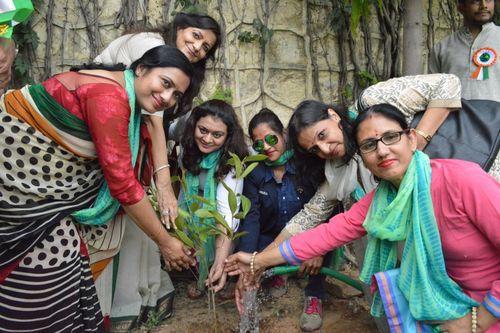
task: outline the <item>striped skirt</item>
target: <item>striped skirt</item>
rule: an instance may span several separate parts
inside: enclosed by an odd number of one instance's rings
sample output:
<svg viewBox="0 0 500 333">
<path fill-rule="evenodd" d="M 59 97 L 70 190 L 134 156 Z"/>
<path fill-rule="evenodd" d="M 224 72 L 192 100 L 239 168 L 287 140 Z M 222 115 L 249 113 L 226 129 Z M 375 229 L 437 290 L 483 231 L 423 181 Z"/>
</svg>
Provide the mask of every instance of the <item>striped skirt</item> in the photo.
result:
<svg viewBox="0 0 500 333">
<path fill-rule="evenodd" d="M 79 148 L 71 149 L 79 139 L 71 140 L 69 133 L 50 134 L 50 124 L 39 113 L 30 101 L 27 92 L 17 93 L 10 101 L 3 97 L 0 103 L 0 314 L 0 332 L 90 332 L 103 331 L 103 321 L 90 270 L 87 251 L 70 213 L 92 206 L 103 180 L 97 159 L 75 153 Z M 12 103 L 17 103 L 27 117 L 12 116 Z"/>
</svg>

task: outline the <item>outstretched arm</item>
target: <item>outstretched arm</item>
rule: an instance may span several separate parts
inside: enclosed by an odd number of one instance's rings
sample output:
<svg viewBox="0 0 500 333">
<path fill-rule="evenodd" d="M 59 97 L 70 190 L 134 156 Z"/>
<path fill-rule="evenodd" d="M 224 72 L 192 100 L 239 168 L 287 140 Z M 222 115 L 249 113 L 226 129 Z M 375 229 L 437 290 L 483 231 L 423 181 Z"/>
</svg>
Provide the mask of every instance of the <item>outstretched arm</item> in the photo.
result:
<svg viewBox="0 0 500 333">
<path fill-rule="evenodd" d="M 359 98 L 359 103 L 364 109 L 376 104 L 387 103 L 393 105 L 403 112 L 406 117 L 410 121 L 416 113 L 426 111 L 417 127 L 418 139 L 418 148 L 423 149 L 428 142 L 424 137 L 432 137 L 446 119 L 450 111 L 456 110 L 461 107 L 461 87 L 459 78 L 452 74 L 429 74 L 425 75 L 404 76 L 378 83 L 365 89 Z"/>
</svg>

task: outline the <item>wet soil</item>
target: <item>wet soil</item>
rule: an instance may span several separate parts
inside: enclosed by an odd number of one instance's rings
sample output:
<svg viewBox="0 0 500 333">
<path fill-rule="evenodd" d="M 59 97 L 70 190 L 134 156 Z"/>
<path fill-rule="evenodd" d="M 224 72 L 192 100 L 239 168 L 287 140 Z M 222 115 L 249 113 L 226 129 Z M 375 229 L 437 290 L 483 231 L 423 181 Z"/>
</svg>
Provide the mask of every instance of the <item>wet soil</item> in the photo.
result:
<svg viewBox="0 0 500 333">
<path fill-rule="evenodd" d="M 233 299 L 222 301 L 216 296 L 216 321 L 209 311 L 207 298 L 196 300 L 189 299 L 186 295 L 187 282 L 175 282 L 177 288 L 174 303 L 174 312 L 172 317 L 166 320 L 157 328 L 150 331 L 157 333 L 239 333 L 239 316 Z M 361 294 L 351 287 L 341 282 L 327 278 L 327 298 L 324 303 L 323 318 L 323 325 L 321 329 L 315 332 L 342 333 L 376 333 L 377 329 L 369 313 L 369 306 Z M 286 294 L 278 299 L 274 299 L 269 296 L 260 300 L 260 333 L 288 333 L 301 332 L 299 325 L 299 319 L 303 309 L 303 289 L 306 284 L 306 280 L 291 276 L 288 281 L 288 290 Z M 343 271 L 351 276 L 355 276 L 357 272 Z"/>
</svg>

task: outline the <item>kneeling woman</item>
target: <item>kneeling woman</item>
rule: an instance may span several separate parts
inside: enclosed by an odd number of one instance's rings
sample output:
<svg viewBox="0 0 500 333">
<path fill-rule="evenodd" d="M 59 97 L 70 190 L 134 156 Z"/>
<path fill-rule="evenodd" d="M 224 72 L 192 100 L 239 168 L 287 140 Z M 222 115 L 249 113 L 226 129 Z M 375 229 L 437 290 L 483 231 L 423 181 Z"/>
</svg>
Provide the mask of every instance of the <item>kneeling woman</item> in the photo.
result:
<svg viewBox="0 0 500 333">
<path fill-rule="evenodd" d="M 195 195 L 200 195 L 210 202 L 211 206 L 216 208 L 219 213 L 225 217 L 227 223 L 235 230 L 238 226 L 238 220 L 233 221 L 228 199 L 228 192 L 222 184 L 221 180 L 236 193 L 241 193 L 243 188 L 243 180 L 235 178 L 233 169 L 227 162 L 231 157 L 229 153 L 234 153 L 242 159 L 248 154 L 243 131 L 233 108 L 228 104 L 219 100 L 210 100 L 194 108 L 194 109 L 186 124 L 185 132 L 181 140 L 181 145 L 183 150 L 182 161 L 182 167 L 187 171 L 186 178 L 187 185 L 179 201 L 182 208 L 186 209 L 192 204 L 190 199 Z M 215 240 L 213 235 L 208 237 L 205 246 L 206 260 L 199 260 L 199 276 L 198 291 L 193 284 L 188 287 L 188 296 L 195 298 L 202 295 L 200 288 L 205 284 L 206 274 L 209 266 L 211 266 L 206 283 L 212 285 L 215 292 L 223 288 L 226 280 L 226 274 L 223 270 L 225 260 L 232 249 L 232 242 L 224 235 L 219 235 Z M 203 223 L 216 223 L 205 219 Z"/>
<path fill-rule="evenodd" d="M 268 159 L 262 163 L 245 179 L 243 193 L 251 202 L 251 208 L 241 225 L 240 231 L 247 232 L 239 240 L 239 250 L 247 252 L 262 251 L 266 246 L 270 245 L 294 215 L 298 213 L 310 199 L 314 193 L 313 187 L 299 187 L 296 180 L 295 167 L 291 161 L 293 150 L 286 150 L 286 144 L 284 138 L 284 127 L 277 115 L 265 107 L 250 120 L 248 132 L 253 142 L 253 147 L 256 152 L 267 155 Z M 323 257 L 319 256 L 304 263 L 299 271 L 311 275 L 305 290 L 306 299 L 304 309 L 299 325 L 305 330 L 309 331 L 318 329 L 321 325 L 322 301 L 324 297 L 324 275 L 318 274 L 323 262 Z M 286 291 L 286 282 L 283 277 L 277 275 L 274 279 L 271 291 L 272 296 L 278 297 Z M 241 311 L 241 306 L 237 303 Z"/>
<path fill-rule="evenodd" d="M 409 312 L 416 320 L 437 322 L 441 331 L 454 332 L 500 332 L 500 205 L 500 184 L 473 163 L 459 160 L 429 160 L 427 156 L 416 149 L 416 132 L 409 129 L 402 114 L 392 106 L 383 104 L 374 106 L 358 117 L 354 130 L 358 146 L 364 163 L 371 172 L 381 180 L 377 189 L 364 197 L 347 212 L 333 217 L 328 223 L 294 237 L 274 249 L 253 256 L 241 252 L 229 258 L 227 271 L 248 271 L 250 266 L 255 270 L 289 261 L 294 264 L 321 254 L 367 234 L 370 238 L 360 279 L 369 284 L 373 275 L 380 281 L 396 280 L 398 289 L 394 288 L 408 302 Z M 372 314 L 377 316 L 383 314 L 380 299 L 376 297 L 372 309 Z M 394 327 L 408 324 L 408 320 L 400 321 L 396 318 L 388 321 Z M 401 264 L 397 277 L 381 273 L 387 271 L 393 273 L 399 260 Z M 398 244 L 404 240 L 403 254 L 398 254 Z M 382 291 L 387 283 L 380 283 Z M 382 300 L 387 300 L 382 292 Z"/>
</svg>

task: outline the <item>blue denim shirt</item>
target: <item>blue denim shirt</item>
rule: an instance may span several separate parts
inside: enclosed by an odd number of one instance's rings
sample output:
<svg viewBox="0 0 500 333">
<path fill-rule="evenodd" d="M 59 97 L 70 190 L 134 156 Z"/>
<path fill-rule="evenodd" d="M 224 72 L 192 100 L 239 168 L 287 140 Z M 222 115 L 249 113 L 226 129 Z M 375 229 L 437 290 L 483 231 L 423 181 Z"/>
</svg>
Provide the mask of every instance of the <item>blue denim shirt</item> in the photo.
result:
<svg viewBox="0 0 500 333">
<path fill-rule="evenodd" d="M 251 208 L 244 220 L 241 223 L 239 231 L 248 232 L 239 239 L 239 250 L 247 252 L 260 251 L 272 242 L 285 226 L 288 221 L 297 213 L 301 210 L 305 203 L 307 203 L 314 193 L 311 188 L 308 190 L 298 189 L 294 181 L 295 169 L 291 163 L 285 164 L 285 173 L 280 184 L 274 178 L 273 169 L 260 162 L 260 165 L 249 174 L 245 179 L 243 193 L 251 202 Z"/>
</svg>

